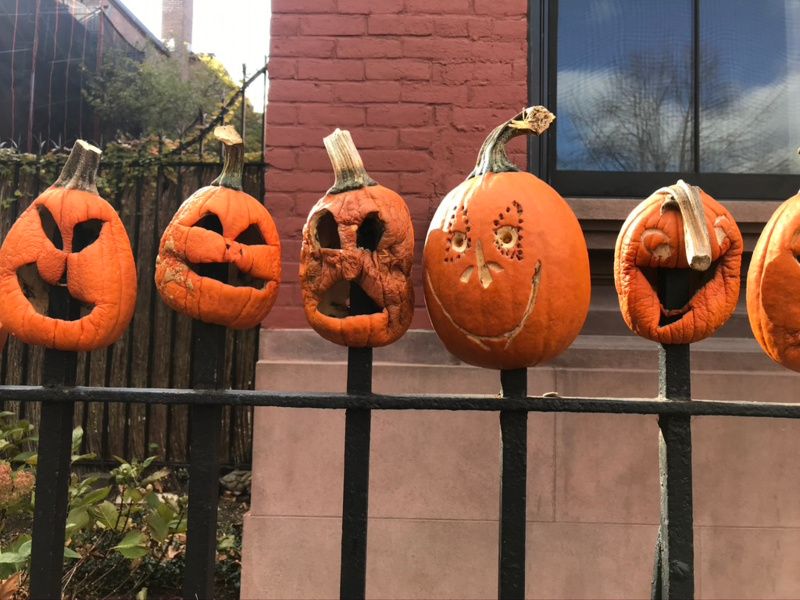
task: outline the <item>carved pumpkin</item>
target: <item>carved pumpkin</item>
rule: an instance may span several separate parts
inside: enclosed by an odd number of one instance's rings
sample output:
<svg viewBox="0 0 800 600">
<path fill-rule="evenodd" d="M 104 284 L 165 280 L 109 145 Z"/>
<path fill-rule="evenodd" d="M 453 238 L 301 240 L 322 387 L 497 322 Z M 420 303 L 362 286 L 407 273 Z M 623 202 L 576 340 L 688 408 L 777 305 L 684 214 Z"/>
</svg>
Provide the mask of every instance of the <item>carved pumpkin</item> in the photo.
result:
<svg viewBox="0 0 800 600">
<path fill-rule="evenodd" d="M 323 140 L 335 173 L 335 183 L 311 210 L 303 231 L 300 268 L 300 276 L 305 314 L 312 328 L 325 338 L 337 344 L 353 347 L 375 347 L 389 344 L 401 337 L 410 325 L 414 308 L 414 297 L 411 277 L 414 243 L 413 227 L 407 206 L 398 194 L 378 184 L 367 174 L 349 132 L 338 130 Z"/>
<path fill-rule="evenodd" d="M 729 211 L 699 188 L 680 181 L 676 185 L 658 190 L 634 209 L 623 225 L 616 243 L 614 266 L 615 282 L 624 321 L 633 332 L 645 338 L 665 344 L 688 344 L 708 337 L 727 321 L 737 304 L 740 285 L 740 269 L 743 244 L 741 233 Z M 691 269 L 688 283 L 690 298 L 681 308 L 665 308 L 660 297 L 659 269 Z"/>
<path fill-rule="evenodd" d="M 56 182 L 35 199 L 12 226 L 0 250 L 0 321 L 5 329 L 25 343 L 40 345 L 65 351 L 87 351 L 108 346 L 122 335 L 134 314 L 137 284 L 134 260 L 126 230 L 112 206 L 98 195 L 95 178 L 102 151 L 79 139 Z M 65 286 L 73 301 L 71 321 L 47 317 L 51 286 Z"/>
<path fill-rule="evenodd" d="M 276 300 L 281 275 L 280 240 L 274 223 L 267 209 L 256 199 L 242 191 L 243 147 L 241 138 L 231 126 L 215 128 L 215 136 L 223 142 L 224 165 L 221 175 L 208 186 L 201 188 L 183 202 L 162 235 L 156 260 L 155 280 L 158 291 L 165 303 L 173 309 L 201 321 L 237 329 L 246 329 L 258 325 L 266 316 Z"/>
<path fill-rule="evenodd" d="M 437 209 L 429 228 L 423 254 L 425 300 L 434 328 L 448 350 L 467 363 L 489 368 L 512 369 L 527 367 L 552 358 L 567 348 L 579 332 L 587 315 L 590 298 L 590 279 L 588 253 L 579 223 L 564 199 L 549 185 L 529 173 L 521 172 L 506 156 L 505 145 L 511 138 L 523 134 L 542 134 L 556 117 L 542 107 L 531 107 L 494 130 L 484 142 L 475 168 L 468 178 L 448 194 Z"/>
<path fill-rule="evenodd" d="M 800 265 L 797 260 L 800 255 L 800 192 L 783 203 L 770 218 L 760 236 L 752 256 L 747 278 L 747 308 L 750 324 L 755 337 L 767 355 L 775 361 L 793 370 L 800 371 L 800 307 L 797 302 L 800 297 Z"/>
</svg>

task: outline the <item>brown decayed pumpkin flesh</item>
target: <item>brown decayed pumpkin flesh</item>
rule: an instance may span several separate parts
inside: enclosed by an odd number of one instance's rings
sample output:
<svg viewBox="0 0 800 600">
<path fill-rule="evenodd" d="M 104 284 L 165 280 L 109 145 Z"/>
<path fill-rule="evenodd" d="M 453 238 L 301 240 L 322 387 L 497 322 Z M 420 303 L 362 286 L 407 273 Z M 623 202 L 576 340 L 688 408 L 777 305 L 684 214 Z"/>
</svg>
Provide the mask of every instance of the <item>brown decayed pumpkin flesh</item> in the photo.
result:
<svg viewBox="0 0 800 600">
<path fill-rule="evenodd" d="M 542 134 L 556 117 L 542 107 L 531 107 L 495 129 L 484 142 L 475 169 L 468 178 L 448 194 L 437 209 L 429 228 L 423 254 L 425 273 L 423 278 L 426 304 L 434 328 L 449 351 L 466 362 L 487 368 L 512 369 L 527 367 L 552 358 L 567 348 L 580 331 L 588 312 L 590 297 L 590 281 L 588 252 L 579 223 L 564 199 L 549 185 L 529 173 L 521 172 L 507 157 L 505 145 L 511 138 L 523 134 Z"/>
<path fill-rule="evenodd" d="M 300 267 L 300 276 L 305 314 L 312 328 L 326 339 L 338 344 L 353 347 L 375 347 L 390 344 L 402 336 L 410 325 L 414 307 L 414 297 L 411 273 L 413 259 L 414 235 L 409 211 L 403 199 L 393 191 L 378 184 L 368 176 L 349 132 L 338 129 L 324 140 L 335 174 L 335 184 L 312 208 L 303 231 Z"/>
<path fill-rule="evenodd" d="M 800 280 L 800 196 L 799 192 L 779 206 L 762 231 L 753 253 L 747 277 L 747 308 L 750 324 L 755 337 L 767 355 L 779 364 L 800 372 Z"/>
<path fill-rule="evenodd" d="M 735 308 L 739 295 L 741 258 L 743 250 L 742 236 L 733 218 L 727 209 L 699 188 L 680 181 L 675 185 L 658 190 L 634 209 L 623 225 L 616 243 L 614 263 L 615 283 L 623 319 L 631 330 L 638 335 L 663 344 L 688 344 L 708 337 L 726 322 Z M 662 302 L 664 292 L 663 271 L 667 269 L 685 269 L 688 300 L 680 307 L 665 307 Z"/>
<path fill-rule="evenodd" d="M 57 181 L 34 200 L 13 225 L 0 249 L 0 319 L 4 328 L 23 342 L 68 351 L 87 351 L 107 346 L 117 340 L 123 333 L 134 313 L 137 287 L 135 264 L 126 230 L 113 207 L 98 195 L 95 180 L 101 151 L 78 139 Z M 65 286 L 71 299 L 71 319 L 59 319 L 48 316 L 51 286 Z"/>
<path fill-rule="evenodd" d="M 266 317 L 276 300 L 281 274 L 279 235 L 270 214 L 260 202 L 242 190 L 243 146 L 241 138 L 231 125 L 215 128 L 215 136 L 223 142 L 224 165 L 221 175 L 210 185 L 199 189 L 182 204 L 162 235 L 156 260 L 155 280 L 158 291 L 165 303 L 175 310 L 201 321 L 237 329 L 246 329 L 256 326 Z"/>
</svg>

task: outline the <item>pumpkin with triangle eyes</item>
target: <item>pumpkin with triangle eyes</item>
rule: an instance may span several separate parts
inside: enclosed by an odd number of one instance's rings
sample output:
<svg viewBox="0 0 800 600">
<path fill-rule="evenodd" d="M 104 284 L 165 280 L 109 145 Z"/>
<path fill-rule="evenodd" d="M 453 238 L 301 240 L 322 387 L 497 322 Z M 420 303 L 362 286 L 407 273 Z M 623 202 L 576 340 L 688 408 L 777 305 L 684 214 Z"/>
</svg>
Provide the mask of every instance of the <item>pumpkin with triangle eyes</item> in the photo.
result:
<svg viewBox="0 0 800 600">
<path fill-rule="evenodd" d="M 98 195 L 95 180 L 101 151 L 82 140 L 78 140 L 56 182 L 35 199 L 12 226 L 0 250 L 0 318 L 3 328 L 25 343 L 34 344 L 65 351 L 89 351 L 110 345 L 122 335 L 134 314 L 137 286 L 136 273 L 131 246 L 124 226 L 112 206 Z M 53 286 L 64 286 L 71 298 L 69 319 L 48 317 L 50 291 Z"/>
<path fill-rule="evenodd" d="M 740 269 L 743 246 L 742 236 L 730 212 L 701 189 L 679 181 L 676 185 L 658 190 L 634 209 L 623 225 L 617 240 L 614 261 L 614 277 L 623 319 L 630 329 L 638 335 L 663 344 L 688 344 L 708 337 L 726 322 L 736 307 L 740 286 Z M 660 295 L 664 293 L 660 279 L 665 269 L 682 269 L 687 271 L 688 300 L 678 308 L 664 307 Z"/>
<path fill-rule="evenodd" d="M 335 172 L 335 184 L 312 208 L 303 230 L 300 267 L 300 276 L 305 314 L 310 325 L 323 337 L 337 344 L 353 347 L 373 347 L 387 345 L 401 337 L 410 325 L 414 308 L 414 296 L 410 273 L 413 261 L 414 234 L 409 211 L 404 201 L 398 194 L 376 183 L 367 173 L 349 132 L 336 129 L 324 142 Z"/>
<path fill-rule="evenodd" d="M 800 307 L 797 302 L 800 297 L 800 211 L 800 192 L 779 206 L 765 226 L 754 249 L 747 277 L 747 311 L 751 327 L 755 337 L 767 355 L 779 364 L 800 372 Z"/>
<path fill-rule="evenodd" d="M 468 178 L 446 196 L 433 217 L 424 247 L 424 289 L 427 308 L 434 328 L 448 350 L 463 361 L 479 366 L 498 369 L 524 368 L 552 358 L 565 350 L 579 333 L 588 312 L 590 297 L 590 278 L 588 252 L 578 220 L 565 201 L 553 188 L 530 173 L 522 172 L 506 157 L 505 143 L 519 134 L 543 134 L 555 117 L 543 107 L 531 107 L 493 130 L 481 148 L 476 167 Z"/>
<path fill-rule="evenodd" d="M 201 321 L 237 329 L 246 329 L 256 326 L 266 317 L 276 300 L 281 274 L 279 235 L 269 212 L 259 201 L 242 191 L 243 151 L 242 139 L 230 125 L 215 128 L 215 136 L 223 142 L 224 163 L 222 173 L 212 184 L 197 191 L 182 204 L 162 235 L 156 260 L 155 280 L 158 291 L 165 303 L 173 309 Z"/>
</svg>

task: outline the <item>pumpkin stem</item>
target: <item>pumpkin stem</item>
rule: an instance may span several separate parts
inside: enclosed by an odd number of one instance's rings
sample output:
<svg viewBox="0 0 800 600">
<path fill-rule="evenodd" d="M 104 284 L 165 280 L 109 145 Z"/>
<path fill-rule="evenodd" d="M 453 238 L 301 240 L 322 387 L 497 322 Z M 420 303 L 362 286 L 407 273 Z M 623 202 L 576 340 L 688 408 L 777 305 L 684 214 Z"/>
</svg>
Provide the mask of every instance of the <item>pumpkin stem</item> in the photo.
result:
<svg viewBox="0 0 800 600">
<path fill-rule="evenodd" d="M 467 178 L 468 179 L 490 173 L 513 172 L 521 170 L 511 162 L 506 153 L 506 144 L 512 139 L 520 135 L 540 135 L 545 132 L 555 119 L 555 115 L 542 106 L 533 106 L 527 108 L 511 119 L 495 128 L 484 141 L 479 153 L 477 162 L 474 169 Z"/>
<path fill-rule="evenodd" d="M 683 223 L 686 255 L 690 268 L 699 271 L 706 271 L 711 265 L 711 248 L 708 230 L 706 224 L 704 208 L 698 187 L 686 184 L 683 180 L 679 180 L 675 185 L 660 189 L 657 193 L 668 194 L 667 198 L 662 205 L 662 210 L 677 207 L 681 214 Z"/>
<path fill-rule="evenodd" d="M 95 181 L 102 151 L 84 140 L 78 139 L 75 143 L 59 176 L 51 187 L 69 189 L 76 189 L 98 195 L 98 191 Z"/>
<path fill-rule="evenodd" d="M 324 144 L 333 168 L 335 177 L 334 185 L 326 193 L 327 195 L 336 194 L 346 191 L 360 189 L 365 187 L 377 185 L 376 181 L 372 179 L 366 171 L 361 158 L 349 131 L 338 129 L 323 139 Z"/>
<path fill-rule="evenodd" d="M 243 140 L 234 127 L 229 125 L 219 126 L 214 129 L 214 136 L 223 143 L 223 167 L 220 175 L 210 185 L 242 191 L 242 185 L 244 162 L 244 149 Z"/>
</svg>

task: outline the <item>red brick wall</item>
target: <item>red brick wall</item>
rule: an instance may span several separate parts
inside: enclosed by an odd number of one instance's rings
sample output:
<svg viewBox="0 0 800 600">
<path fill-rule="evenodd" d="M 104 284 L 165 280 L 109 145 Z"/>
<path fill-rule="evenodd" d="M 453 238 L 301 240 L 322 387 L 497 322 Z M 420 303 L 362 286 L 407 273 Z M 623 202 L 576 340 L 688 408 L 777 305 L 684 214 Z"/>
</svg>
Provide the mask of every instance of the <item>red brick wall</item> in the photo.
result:
<svg viewBox="0 0 800 600">
<path fill-rule="evenodd" d="M 298 281 L 301 230 L 310 209 L 334 181 L 321 139 L 336 127 L 350 130 L 368 171 L 380 183 L 401 193 L 411 210 L 417 243 L 414 273 L 417 309 L 412 327 L 429 327 L 420 285 L 422 272 L 420 257 L 428 223 L 441 198 L 472 169 L 482 139 L 495 125 L 512 116 L 527 103 L 527 21 L 525 0 L 272 0 L 269 103 L 267 110 L 267 205 L 277 222 L 283 241 L 284 280 L 277 304 L 264 324 L 269 327 L 305 327 Z M 514 140 L 511 157 L 524 167 L 525 149 L 522 140 Z"/>
</svg>

